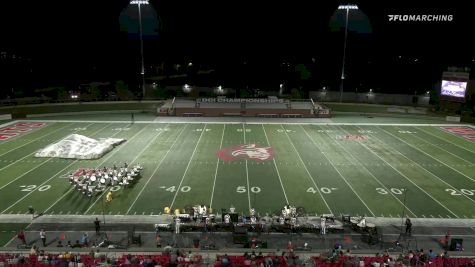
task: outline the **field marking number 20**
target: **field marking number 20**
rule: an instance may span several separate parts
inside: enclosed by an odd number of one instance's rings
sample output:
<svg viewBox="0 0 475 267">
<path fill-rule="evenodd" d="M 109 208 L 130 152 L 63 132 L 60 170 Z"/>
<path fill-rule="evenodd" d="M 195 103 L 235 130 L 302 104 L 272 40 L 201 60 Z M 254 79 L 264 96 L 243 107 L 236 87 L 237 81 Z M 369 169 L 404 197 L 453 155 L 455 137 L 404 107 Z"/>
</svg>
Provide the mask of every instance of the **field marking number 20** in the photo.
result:
<svg viewBox="0 0 475 267">
<path fill-rule="evenodd" d="M 43 185 L 38 187 L 37 185 L 21 185 L 20 188 L 24 188 L 20 191 L 30 192 L 35 190 L 36 189 L 41 192 L 43 192 L 49 190 L 51 187 L 51 185 Z"/>
</svg>

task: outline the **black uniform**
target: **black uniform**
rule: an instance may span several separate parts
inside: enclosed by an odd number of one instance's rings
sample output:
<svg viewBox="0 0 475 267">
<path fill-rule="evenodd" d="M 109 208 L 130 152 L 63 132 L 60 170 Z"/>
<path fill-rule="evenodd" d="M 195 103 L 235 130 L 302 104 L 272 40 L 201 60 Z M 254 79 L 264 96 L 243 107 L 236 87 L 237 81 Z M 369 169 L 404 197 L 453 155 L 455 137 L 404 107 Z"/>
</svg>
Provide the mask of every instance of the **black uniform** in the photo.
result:
<svg viewBox="0 0 475 267">
<path fill-rule="evenodd" d="M 406 227 L 406 234 L 409 234 L 410 236 L 412 229 L 412 223 L 410 219 L 408 218 L 407 218 L 405 223 Z"/>
<path fill-rule="evenodd" d="M 94 222 L 95 230 L 97 234 L 100 232 L 100 222 L 97 217 L 96 220 Z"/>
</svg>

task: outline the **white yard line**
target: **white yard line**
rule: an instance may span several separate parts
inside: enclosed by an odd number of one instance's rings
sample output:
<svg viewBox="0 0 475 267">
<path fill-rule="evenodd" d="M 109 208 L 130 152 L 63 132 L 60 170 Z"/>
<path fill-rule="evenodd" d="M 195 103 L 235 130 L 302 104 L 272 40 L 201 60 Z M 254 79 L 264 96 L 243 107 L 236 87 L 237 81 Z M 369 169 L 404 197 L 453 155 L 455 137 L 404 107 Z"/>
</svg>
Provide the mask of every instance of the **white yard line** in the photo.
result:
<svg viewBox="0 0 475 267">
<path fill-rule="evenodd" d="M 249 211 L 250 211 L 252 207 L 251 206 L 250 189 L 249 176 L 248 165 L 248 161 L 246 158 L 245 163 L 246 172 L 247 190 L 248 199 Z M 244 124 L 242 124 L 243 133 L 244 139 L 244 144 L 247 144 L 246 137 L 246 129 Z"/>
<path fill-rule="evenodd" d="M 411 135 L 423 141 L 424 141 L 424 143 L 428 144 L 438 149 L 442 150 L 451 155 L 462 160 L 471 165 L 475 164 L 474 163 L 467 160 L 447 150 L 443 148 L 439 145 L 435 145 L 427 141 L 423 138 L 418 136 L 415 134 L 413 135 Z M 430 133 L 423 130 L 421 131 L 427 134 L 432 135 L 434 135 Z M 464 149 L 473 153 L 475 152 L 468 150 L 464 148 Z M 420 129 L 421 128 L 415 127 L 416 129 Z M 450 142 L 449 142 L 447 143 L 452 143 Z"/>
<path fill-rule="evenodd" d="M 148 142 L 148 143 L 136 156 L 129 164 L 131 166 L 138 158 L 153 142 L 152 140 L 152 142 Z M 93 203 L 84 213 L 85 214 L 96 204 L 99 199 L 102 199 L 102 197 L 107 191 L 107 187 Z M 143 131 L 148 127 L 146 125 L 145 127 L 131 137 L 129 140 L 131 140 L 136 137 Z M 156 136 L 151 139 L 155 139 L 164 131 L 160 131 Z M 117 152 L 118 150 L 114 151 Z M 122 148 L 126 146 L 121 147 Z M 99 164 L 98 167 L 100 166 Z"/>
<path fill-rule="evenodd" d="M 316 185 L 315 179 L 311 174 L 305 164 L 294 144 L 283 125 L 281 123 L 281 127 L 284 131 L 290 143 L 294 149 L 303 165 L 303 166 L 307 173 L 309 179 L 313 184 L 317 190 L 321 198 L 325 204 L 331 214 L 333 214 L 333 212 L 327 202 L 323 196 L 320 189 L 317 184 Z"/>
<path fill-rule="evenodd" d="M 450 187 L 454 190 L 458 192 L 460 190 L 458 190 L 453 186 L 442 179 L 436 174 L 422 166 L 422 165 L 396 150 L 394 151 L 396 151 L 402 156 L 410 161 L 414 162 L 418 167 L 422 169 L 426 172 L 440 181 Z M 412 147 L 416 148 L 403 140 L 395 136 L 383 129 L 382 130 L 386 132 L 392 136 L 398 139 Z M 460 193 L 462 196 L 466 198 L 470 201 L 475 203 L 475 200 L 466 195 L 467 194 Z M 391 146 L 387 144 L 383 141 L 378 138 L 377 139 L 381 142 L 387 146 L 389 147 Z M 430 154 L 428 154 L 422 151 L 420 151 L 428 155 Z M 468 177 L 469 179 L 473 181 L 473 180 Z M 448 166 L 449 165 L 444 164 L 444 165 Z"/>
<path fill-rule="evenodd" d="M 18 176 L 14 179 L 10 181 L 4 185 L 0 187 L 0 191 L 1 190 L 9 185 L 14 182 L 26 175 L 33 171 L 39 167 L 43 165 L 52 160 L 54 159 L 52 158 L 50 158 L 46 160 L 30 169 L 22 174 Z"/>
<path fill-rule="evenodd" d="M 473 182 L 475 182 L 475 180 L 456 169 L 448 165 L 444 162 L 434 157 L 428 153 L 416 147 L 402 139 L 393 134 L 388 131 L 383 129 L 384 128 L 377 127 L 382 130 L 388 134 L 404 143 L 413 148 L 419 151 L 433 159 L 446 166 L 465 177 Z M 418 163 L 410 159 L 410 160 L 414 162 L 418 165 L 420 166 L 428 172 L 432 173 L 433 175 L 437 177 L 442 181 L 448 185 L 450 185 L 438 177 L 437 175 L 426 169 Z M 405 157 L 409 159 L 409 158 L 405 156 Z"/>
<path fill-rule="evenodd" d="M 11 208 L 18 203 L 34 192 L 43 185 L 51 180 L 57 176 L 61 175 L 65 169 L 69 168 L 69 167 L 79 161 L 77 160 L 75 160 L 69 164 L 64 168 L 60 171 L 47 180 L 42 183 L 33 190 L 28 193 L 24 196 L 11 205 L 0 213 L 1 214 L 6 213 L 4 212 Z M 111 124 L 107 124 L 107 125 L 93 132 L 91 135 L 93 135 L 101 131 L 110 125 Z M 41 165 L 43 164 L 41 164 L 34 168 L 36 168 Z"/>
<path fill-rule="evenodd" d="M 17 238 L 17 235 L 15 235 L 2 247 L 8 247 L 8 246 L 11 242 Z M 34 223 L 32 222 L 28 224 L 24 229 L 27 229 Z M 25 233 L 27 232 L 31 232 L 29 231 L 24 231 Z"/>
<path fill-rule="evenodd" d="M 369 173 L 372 178 L 376 181 L 390 194 L 404 207 L 415 217 L 417 217 L 415 213 L 395 196 L 390 189 L 385 186 L 364 164 L 361 164 L 362 167 Z M 347 154 L 351 156 L 352 158 L 358 162 L 364 163 L 361 161 L 357 159 L 359 158 L 356 157 L 342 145 L 338 142 L 334 141 L 333 143 L 337 144 L 339 146 L 345 150 Z M 346 133 L 349 133 L 339 126 L 337 126 Z M 330 137 L 328 133 L 326 133 L 329 137 Z"/>
<path fill-rule="evenodd" d="M 74 161 L 58 172 L 50 178 L 45 181 L 39 185 L 38 186 L 37 188 L 39 188 L 44 185 L 51 180 L 57 176 L 63 173 L 69 167 L 77 162 L 77 160 Z M 1 214 L 5 213 L 8 210 L 20 202 L 31 194 L 37 190 L 32 190 L 24 196 L 19 199 L 7 208 L 1 212 Z"/>
<path fill-rule="evenodd" d="M 364 144 L 363 143 L 359 143 L 365 148 L 380 159 L 397 172 L 403 177 L 411 183 L 437 203 L 444 208 L 453 215 L 457 218 L 460 218 L 454 212 L 449 209 L 439 201 L 436 199 L 430 194 L 420 187 L 415 183 L 408 177 L 400 171 L 393 166 L 387 161 L 380 156 L 370 148 Z M 380 141 L 381 143 L 385 144 L 384 142 Z M 375 138 L 379 140 L 376 136 Z M 403 155 L 400 153 L 399 153 L 399 154 Z"/>
<path fill-rule="evenodd" d="M 285 124 L 310 125 L 350 125 L 373 126 L 380 126 L 378 125 L 387 126 L 445 126 L 456 126 L 460 127 L 464 126 L 473 128 L 475 127 L 469 124 L 422 124 L 400 123 L 351 123 L 323 122 L 289 122 L 285 121 Z M 204 124 L 202 123 L 211 124 L 242 124 L 242 121 L 207 121 L 203 120 L 199 121 L 187 121 L 185 117 L 177 117 L 185 120 L 169 121 L 135 121 L 135 123 L 146 124 L 161 124 L 174 123 L 178 124 L 182 123 L 187 124 Z M 128 123 L 128 121 L 116 121 L 96 120 L 98 121 L 91 120 L 85 121 L 87 120 L 20 120 L 26 122 L 57 122 L 88 123 Z M 253 125 L 260 125 L 264 123 L 260 121 L 258 122 L 246 122 L 246 124 Z M 263 124 L 282 124 L 283 122 L 268 121 Z"/>
<path fill-rule="evenodd" d="M 210 208 L 212 208 L 214 194 L 217 177 L 219 166 L 219 164 L 220 160 L 218 156 L 217 159 L 214 178 L 213 184 L 211 197 L 210 202 Z M 221 151 L 223 142 L 226 126 L 226 124 L 223 124 L 223 130 L 221 138 L 220 146 L 219 150 L 220 149 Z"/>
<path fill-rule="evenodd" d="M 376 216 L 373 212 L 360 196 L 343 175 L 336 167 L 326 154 L 321 151 L 323 156 L 325 157 L 330 164 L 343 180 L 358 198 L 364 205 L 373 216 L 373 217 L 377 217 Z M 319 148 L 318 147 L 314 140 L 308 133 L 302 125 L 301 127 L 309 138 L 314 143 L 315 147 Z"/>
<path fill-rule="evenodd" d="M 205 124 L 202 130 L 198 140 L 193 151 L 188 163 L 186 167 L 185 171 L 177 188 L 176 192 L 170 205 L 170 209 L 173 210 L 172 208 L 177 196 L 180 191 L 181 186 L 183 182 L 193 158 L 203 134 L 206 130 L 206 128 L 207 124 Z"/>
<path fill-rule="evenodd" d="M 23 147 L 29 144 L 37 141 L 40 140 L 45 137 L 55 133 L 62 130 L 71 125 L 66 125 L 50 132 L 48 132 L 45 134 L 39 137 L 21 145 L 16 147 L 1 154 L 0 153 L 0 157 L 13 151 Z M 43 128 L 39 128 L 35 130 L 37 130 L 46 129 L 47 127 Z M 26 135 L 21 135 L 23 136 L 17 136 L 20 137 L 26 137 Z M 0 145 L 5 144 L 5 142 L 1 142 Z M 9 140 L 14 140 L 17 138 L 13 138 Z M 31 131 L 32 134 L 35 131 Z M 29 131 L 28 133 L 30 133 Z"/>
<path fill-rule="evenodd" d="M 415 137 L 432 146 L 438 149 L 442 150 L 451 155 L 469 164 L 475 164 L 471 162 L 449 151 L 445 149 L 441 146 L 440 146 L 433 144 L 432 143 L 427 141 L 423 138 L 419 137 L 418 135 L 414 134 L 415 135 L 410 135 L 414 137 Z M 420 128 L 415 128 L 418 129 Z M 425 132 L 424 130 L 423 132 Z"/>
<path fill-rule="evenodd" d="M 59 198 L 43 212 L 45 213 L 51 209 L 53 207 L 67 195 L 75 189 L 75 187 L 71 187 L 70 189 Z M 102 165 L 109 159 L 119 151 L 123 147 L 118 147 L 118 148 L 112 151 L 107 157 L 103 159 L 101 163 L 96 166 L 96 168 Z M 113 137 L 119 133 L 121 132 L 119 131 L 118 131 L 111 136 L 112 137 Z M 128 140 L 130 140 L 134 138 L 140 131 L 133 136 Z"/>
<path fill-rule="evenodd" d="M 438 136 L 437 135 L 425 130 L 424 130 L 420 127 L 415 127 L 415 128 L 420 130 L 425 133 L 433 136 L 443 141 L 451 144 L 465 150 L 471 153 L 475 154 L 475 151 L 473 151 L 464 147 L 449 140 Z M 445 133 L 450 133 L 446 131 L 440 130 Z M 470 142 L 472 142 L 467 139 L 465 139 L 466 141 Z M 454 135 L 455 134 L 450 134 L 452 135 Z"/>
<path fill-rule="evenodd" d="M 1 190 L 12 183 L 16 181 L 27 174 L 41 166 L 50 161 L 54 159 L 52 158 L 50 158 L 37 165 L 21 175 L 10 181 L 6 184 L 0 187 L 0 191 Z M 17 162 L 22 160 L 23 159 L 36 153 L 38 151 L 35 151 L 31 153 L 22 158 L 11 163 L 7 165 L 0 169 L 0 171 Z M 87 127 L 93 124 L 93 123 L 89 125 L 85 127 Z M 103 129 L 102 127 L 101 131 Z M 97 132 L 96 130 L 95 134 Z M 74 131 L 77 132 L 79 131 Z"/>
<path fill-rule="evenodd" d="M 275 158 L 273 160 L 274 166 L 276 170 L 276 172 L 278 176 L 279 181 L 281 185 L 282 189 L 286 202 L 287 206 L 289 203 L 289 201 L 286 194 L 285 189 L 283 185 L 283 183 L 278 169 Z M 270 147 L 270 143 L 265 129 L 264 124 L 261 124 L 263 130 L 267 141 L 267 143 Z"/>
<path fill-rule="evenodd" d="M 128 215 L 131 209 L 132 209 L 136 202 L 139 198 L 144 190 L 147 186 L 149 182 L 150 182 L 152 178 L 161 166 L 164 160 L 175 145 L 179 139 L 179 138 L 184 131 L 185 127 L 186 129 L 188 125 L 185 125 L 180 131 L 180 132 L 176 137 L 174 141 L 165 154 L 162 158 L 152 174 L 150 176 L 145 184 L 142 188 L 139 193 L 134 200 L 130 206 L 125 214 Z"/>
</svg>

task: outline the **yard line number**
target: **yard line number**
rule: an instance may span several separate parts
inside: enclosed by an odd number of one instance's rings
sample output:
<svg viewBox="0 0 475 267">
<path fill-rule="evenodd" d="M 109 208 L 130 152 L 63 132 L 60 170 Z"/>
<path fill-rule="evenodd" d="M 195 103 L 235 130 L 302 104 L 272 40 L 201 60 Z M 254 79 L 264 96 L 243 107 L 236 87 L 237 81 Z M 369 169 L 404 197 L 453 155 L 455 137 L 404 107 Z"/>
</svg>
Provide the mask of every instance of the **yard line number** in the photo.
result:
<svg viewBox="0 0 475 267">
<path fill-rule="evenodd" d="M 236 188 L 236 192 L 239 193 L 246 193 L 247 191 L 246 187 L 244 186 L 239 186 Z M 259 187 L 255 186 L 250 188 L 250 192 L 255 193 L 256 193 L 256 194 L 261 192 L 261 188 Z"/>
<path fill-rule="evenodd" d="M 198 132 L 202 132 L 203 131 L 208 132 L 212 130 L 207 128 L 207 129 L 198 128 L 200 129 L 195 129 L 194 131 Z"/>
<path fill-rule="evenodd" d="M 473 189 L 460 189 L 458 192 L 458 190 L 447 188 L 449 189 L 445 189 L 445 191 L 450 193 L 450 195 L 455 196 L 467 195 L 468 196 L 474 196 L 475 194 L 475 190 Z"/>
<path fill-rule="evenodd" d="M 126 131 L 130 130 L 130 128 L 126 128 L 118 127 L 120 128 L 115 128 L 112 130 L 119 131 Z"/>
<path fill-rule="evenodd" d="M 365 134 L 365 133 L 367 134 L 371 134 L 375 133 L 371 130 L 358 130 L 358 133 Z"/>
<path fill-rule="evenodd" d="M 238 127 L 237 132 L 244 132 L 243 129 L 239 128 Z M 251 132 L 251 129 L 245 129 L 245 132 Z"/>
<path fill-rule="evenodd" d="M 164 191 L 172 192 L 174 192 L 178 189 L 174 186 L 172 186 L 167 188 L 164 186 L 160 187 L 166 190 Z M 180 189 L 181 192 L 186 193 L 191 191 L 191 187 L 189 186 L 182 186 Z"/>
<path fill-rule="evenodd" d="M 330 188 L 326 187 L 322 187 L 321 186 L 320 191 L 325 194 L 329 194 L 338 189 L 336 188 Z M 308 193 L 312 193 L 313 194 L 318 193 L 318 189 L 317 191 L 314 187 L 309 187 L 306 192 Z"/>
<path fill-rule="evenodd" d="M 51 185 L 43 185 L 38 187 L 37 185 L 22 185 L 18 187 L 22 188 L 21 189 L 21 191 L 28 192 L 34 191 L 36 189 L 41 192 L 43 192 L 49 190 L 51 187 Z"/>
<path fill-rule="evenodd" d="M 405 130 L 400 130 L 397 132 L 405 134 L 415 134 L 416 132 L 409 131 Z"/>
<path fill-rule="evenodd" d="M 168 131 L 171 129 L 167 128 L 156 128 L 155 130 L 160 132 L 164 131 Z"/>
<path fill-rule="evenodd" d="M 406 190 L 403 188 L 390 188 L 389 190 L 392 194 L 399 195 L 404 194 L 402 193 Z M 380 194 L 384 194 L 382 195 L 389 194 L 388 190 L 384 188 L 376 188 L 376 191 Z"/>
</svg>

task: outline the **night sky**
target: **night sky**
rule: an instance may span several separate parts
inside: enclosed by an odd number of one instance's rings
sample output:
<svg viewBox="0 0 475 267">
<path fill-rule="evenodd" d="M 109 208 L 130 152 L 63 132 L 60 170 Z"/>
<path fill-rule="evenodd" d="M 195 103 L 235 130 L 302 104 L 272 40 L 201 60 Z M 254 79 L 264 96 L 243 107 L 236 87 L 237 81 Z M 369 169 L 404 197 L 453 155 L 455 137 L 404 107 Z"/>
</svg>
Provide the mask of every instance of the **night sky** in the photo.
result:
<svg viewBox="0 0 475 267">
<path fill-rule="evenodd" d="M 159 16 L 158 35 L 147 36 L 145 43 L 146 65 L 157 64 L 162 61 L 169 63 L 184 63 L 189 61 L 218 69 L 222 74 L 218 81 L 235 85 L 244 72 L 253 77 L 252 81 L 258 85 L 280 83 L 281 63 L 286 62 L 307 64 L 312 73 L 312 86 L 336 85 L 340 75 L 343 44 L 343 31 L 331 32 L 329 23 L 340 1 L 217 1 L 151 0 L 152 7 Z M 99 0 L 95 1 L 27 1 L 2 2 L 0 51 L 6 51 L 31 59 L 30 86 L 124 79 L 128 76 L 132 80 L 138 65 L 138 42 L 120 30 L 119 16 L 128 5 L 128 1 Z M 402 87 L 409 82 L 422 89 L 431 86 L 447 66 L 474 67 L 472 60 L 475 56 L 475 46 L 472 41 L 475 30 L 472 12 L 466 4 L 450 1 L 440 4 L 425 4 L 379 1 L 353 1 L 368 18 L 372 29 L 370 34 L 350 32 L 348 39 L 347 75 L 350 86 L 374 87 L 378 90 L 390 92 L 403 91 Z M 455 19 L 451 22 L 389 22 L 387 14 L 451 14 Z M 18 80 L 21 71 L 14 71 L 8 76 Z"/>
</svg>

